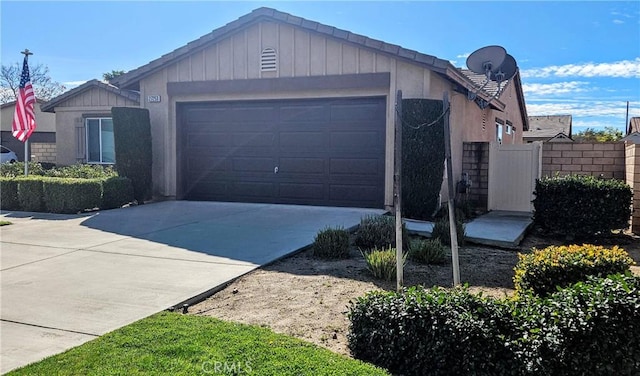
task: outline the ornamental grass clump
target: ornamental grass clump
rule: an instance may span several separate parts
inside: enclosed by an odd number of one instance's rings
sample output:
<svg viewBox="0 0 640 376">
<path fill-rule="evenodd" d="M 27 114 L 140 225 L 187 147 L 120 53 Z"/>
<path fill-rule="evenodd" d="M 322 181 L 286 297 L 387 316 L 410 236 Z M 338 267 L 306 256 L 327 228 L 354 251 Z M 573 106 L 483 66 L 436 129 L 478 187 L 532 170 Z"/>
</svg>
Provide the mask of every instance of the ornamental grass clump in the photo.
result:
<svg viewBox="0 0 640 376">
<path fill-rule="evenodd" d="M 417 239 L 410 242 L 408 254 L 411 259 L 422 264 L 441 264 L 446 261 L 447 249 L 439 239 Z"/>
<path fill-rule="evenodd" d="M 326 259 L 343 259 L 349 257 L 349 232 L 343 228 L 330 228 L 328 227 L 318 232 L 314 240 L 313 247 L 313 255 L 316 257 Z"/>
<path fill-rule="evenodd" d="M 514 286 L 518 295 L 528 291 L 539 296 L 545 296 L 556 291 L 560 287 L 565 287 L 571 284 L 586 280 L 587 276 L 605 277 L 609 275 L 628 272 L 634 262 L 626 251 L 616 246 L 609 248 L 588 244 L 583 245 L 553 246 L 540 250 L 534 248 L 531 254 L 519 254 L 519 261 L 515 268 Z"/>
<path fill-rule="evenodd" d="M 375 248 L 396 247 L 395 218 L 391 216 L 372 216 L 362 218 L 355 237 L 354 242 L 357 247 L 364 251 L 371 250 Z M 402 224 L 403 242 L 403 246 L 408 246 L 408 234 L 404 223 Z"/>
<path fill-rule="evenodd" d="M 388 247 L 381 249 L 375 248 L 370 251 L 366 251 L 362 252 L 364 258 L 367 265 L 368 270 L 372 273 L 375 278 L 381 279 L 389 281 L 395 278 L 397 269 L 396 248 Z M 403 258 L 403 266 L 406 261 L 406 253 Z"/>
</svg>

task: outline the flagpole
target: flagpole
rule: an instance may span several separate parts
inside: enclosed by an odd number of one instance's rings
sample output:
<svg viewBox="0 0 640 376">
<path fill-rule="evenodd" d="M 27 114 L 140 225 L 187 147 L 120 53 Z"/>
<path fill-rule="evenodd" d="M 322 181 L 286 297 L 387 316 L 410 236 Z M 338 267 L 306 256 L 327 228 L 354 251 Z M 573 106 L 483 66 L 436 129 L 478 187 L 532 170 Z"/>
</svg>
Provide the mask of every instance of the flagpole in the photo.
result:
<svg viewBox="0 0 640 376">
<path fill-rule="evenodd" d="M 28 164 L 30 157 L 29 159 L 28 146 L 28 138 L 27 138 L 24 143 L 24 175 L 28 177 Z M 21 52 L 21 53 L 25 55 L 25 64 L 28 63 L 28 59 L 29 55 L 33 55 L 34 54 L 28 50 L 30 49 L 25 49 L 25 50 Z"/>
<path fill-rule="evenodd" d="M 28 152 L 28 138 L 24 143 L 24 175 L 27 176 L 28 174 L 28 159 L 29 161 Z"/>
</svg>

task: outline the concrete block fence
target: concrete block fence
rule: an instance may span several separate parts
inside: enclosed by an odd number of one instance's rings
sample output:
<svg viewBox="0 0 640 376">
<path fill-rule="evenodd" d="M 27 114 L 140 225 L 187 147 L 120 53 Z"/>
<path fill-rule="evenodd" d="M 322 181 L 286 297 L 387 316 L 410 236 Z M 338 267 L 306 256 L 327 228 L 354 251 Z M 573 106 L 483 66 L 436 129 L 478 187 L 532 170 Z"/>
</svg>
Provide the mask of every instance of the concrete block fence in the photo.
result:
<svg viewBox="0 0 640 376">
<path fill-rule="evenodd" d="M 624 180 L 632 188 L 634 193 L 632 213 L 630 228 L 636 234 L 640 234 L 640 144 L 629 144 L 622 142 L 584 143 L 555 143 L 544 143 L 542 150 L 542 176 L 550 176 L 575 174 L 599 176 Z M 488 185 L 489 144 L 485 142 L 468 142 L 463 144 L 463 172 L 469 174 L 473 184 L 467 195 L 468 199 L 476 202 L 479 207 L 487 209 Z"/>
</svg>

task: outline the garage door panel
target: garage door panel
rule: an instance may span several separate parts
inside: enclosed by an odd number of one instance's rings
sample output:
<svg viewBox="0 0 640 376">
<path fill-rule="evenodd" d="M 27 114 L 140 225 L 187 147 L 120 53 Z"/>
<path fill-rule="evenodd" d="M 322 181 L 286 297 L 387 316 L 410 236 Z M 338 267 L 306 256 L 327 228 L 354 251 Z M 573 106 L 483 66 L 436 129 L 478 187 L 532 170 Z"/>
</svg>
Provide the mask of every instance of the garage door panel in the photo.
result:
<svg viewBox="0 0 640 376">
<path fill-rule="evenodd" d="M 351 122 L 363 120 L 378 121 L 380 118 L 385 116 L 385 109 L 377 104 L 364 104 L 353 103 L 349 104 L 335 104 L 331 106 L 331 121 L 347 121 Z"/>
<path fill-rule="evenodd" d="M 335 132 L 331 134 L 330 141 L 330 148 L 346 148 L 352 150 L 360 150 L 365 151 L 369 150 L 371 151 L 379 149 L 380 141 L 380 137 L 379 132 L 345 132 Z"/>
<path fill-rule="evenodd" d="M 383 207 L 386 109 L 385 98 L 344 98 L 334 99 L 249 101 L 178 104 L 179 131 L 187 134 L 180 134 L 182 162 L 180 166 L 181 192 L 186 199 L 209 199 L 210 200 L 377 207 Z"/>
<path fill-rule="evenodd" d="M 230 188 L 234 191 L 230 192 L 227 192 L 227 194 L 231 194 L 247 198 L 255 197 L 253 198 L 266 197 L 271 198 L 275 196 L 277 192 L 277 185 L 274 183 L 255 181 L 247 181 L 243 182 L 237 182 L 230 184 Z"/>
<path fill-rule="evenodd" d="M 302 122 L 306 123 L 311 122 L 325 122 L 329 120 L 330 115 L 327 106 L 311 105 L 285 106 L 287 105 L 281 107 L 280 114 L 280 119 L 284 124 L 293 122 L 298 123 Z"/>
<path fill-rule="evenodd" d="M 323 174 L 325 171 L 325 160 L 321 158 L 280 158 L 278 165 L 279 172 L 277 173 L 284 174 L 296 173 L 309 174 Z"/>
<path fill-rule="evenodd" d="M 326 143 L 323 132 L 316 132 L 312 131 L 304 132 L 296 131 L 298 132 L 280 132 L 279 137 L 279 146 L 281 149 L 294 148 L 300 148 L 304 149 L 309 148 L 323 148 Z"/>
<path fill-rule="evenodd" d="M 191 148 L 196 147 L 206 147 L 227 146 L 232 144 L 233 139 L 233 135 L 226 133 L 192 133 L 187 136 L 187 147 Z"/>
<path fill-rule="evenodd" d="M 383 173 L 380 168 L 385 166 L 381 166 L 378 159 L 340 159 L 332 158 L 330 161 L 330 173 L 338 175 L 364 175 L 377 176 L 381 173 Z"/>
<path fill-rule="evenodd" d="M 355 202 L 363 203 L 370 202 L 372 197 L 376 197 L 376 195 L 380 193 L 380 189 L 378 188 L 367 185 L 336 185 L 330 185 L 330 196 L 332 201 Z"/>
<path fill-rule="evenodd" d="M 233 164 L 232 164 L 234 172 L 260 172 L 273 173 L 274 169 L 277 165 L 277 161 L 272 158 L 233 158 Z"/>
<path fill-rule="evenodd" d="M 279 186 L 279 196 L 285 200 L 290 199 L 300 199 L 313 200 L 313 202 L 320 202 L 326 196 L 325 191 L 325 187 L 323 184 L 303 183 L 281 183 Z"/>
</svg>

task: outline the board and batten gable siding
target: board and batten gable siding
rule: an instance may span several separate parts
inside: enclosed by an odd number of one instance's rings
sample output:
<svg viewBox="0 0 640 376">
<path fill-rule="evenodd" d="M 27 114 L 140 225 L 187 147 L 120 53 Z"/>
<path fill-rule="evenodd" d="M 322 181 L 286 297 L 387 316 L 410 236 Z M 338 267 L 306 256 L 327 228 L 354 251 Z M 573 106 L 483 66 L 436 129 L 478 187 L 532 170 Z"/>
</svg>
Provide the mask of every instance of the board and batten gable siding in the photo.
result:
<svg viewBox="0 0 640 376">
<path fill-rule="evenodd" d="M 103 107 L 108 108 L 110 113 L 111 107 L 137 107 L 138 103 L 111 92 L 95 87 L 94 87 L 70 98 L 56 105 L 56 112 L 66 107 Z"/>
<path fill-rule="evenodd" d="M 181 102 L 319 98 L 383 96 L 387 98 L 386 112 L 385 205 L 390 206 L 393 200 L 392 189 L 395 93 L 400 88 L 404 98 L 418 98 L 441 99 L 444 89 L 453 92 L 451 83 L 439 75 L 416 63 L 393 57 L 382 52 L 288 25 L 267 21 L 262 21 L 241 30 L 142 79 L 140 83 L 141 105 L 149 109 L 154 140 L 153 147 L 154 162 L 153 169 L 154 192 L 167 196 L 176 196 L 176 167 L 179 158 L 176 139 L 176 103 Z M 176 94 L 169 98 L 168 83 L 241 80 L 271 78 L 295 78 L 342 75 L 357 75 L 366 73 L 388 73 L 390 82 L 389 87 L 371 89 L 307 90 L 303 88 L 292 88 L 287 91 L 222 93 Z M 273 71 L 260 71 L 260 55 L 264 48 L 274 48 L 277 54 L 277 69 Z M 453 173 L 461 171 L 463 124 L 451 122 L 454 129 L 453 144 L 461 146 L 454 153 L 460 154 Z M 477 114 L 477 105 L 464 99 L 456 104 L 465 108 L 464 113 Z M 163 103 L 147 103 L 148 95 L 160 95 Z"/>
</svg>

